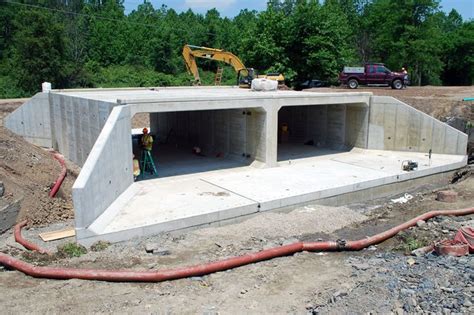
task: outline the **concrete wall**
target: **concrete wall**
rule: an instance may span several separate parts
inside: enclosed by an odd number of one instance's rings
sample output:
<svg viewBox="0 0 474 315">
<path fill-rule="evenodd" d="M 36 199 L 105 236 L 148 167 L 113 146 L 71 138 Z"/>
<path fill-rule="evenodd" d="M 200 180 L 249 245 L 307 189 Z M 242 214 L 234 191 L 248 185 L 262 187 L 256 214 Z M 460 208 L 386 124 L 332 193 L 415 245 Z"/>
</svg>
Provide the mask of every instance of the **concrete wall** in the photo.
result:
<svg viewBox="0 0 474 315">
<path fill-rule="evenodd" d="M 80 166 L 84 164 L 112 109 L 116 104 L 112 103 L 81 98 L 59 94 L 50 93 L 49 98 L 50 102 L 52 147 L 61 153 L 67 158 Z"/>
<path fill-rule="evenodd" d="M 251 161 L 257 159 L 264 162 L 265 139 L 265 111 L 254 109 L 224 109 L 220 110 L 188 111 L 156 113 L 150 113 L 150 124 L 152 132 L 159 138 L 157 140 L 172 143 L 176 143 L 182 146 L 189 146 L 190 150 L 194 146 L 199 146 L 205 155 L 215 155 L 219 153 L 226 157 L 234 159 Z"/>
<path fill-rule="evenodd" d="M 366 148 L 367 144 L 368 122 L 368 107 L 363 104 L 345 105 L 347 104 L 338 104 L 334 105 L 300 106 L 285 106 L 280 109 L 278 119 L 279 131 L 283 123 L 289 124 L 289 142 L 302 144 L 309 140 L 313 140 L 315 146 L 328 147 L 336 149 L 341 149 L 349 147 L 357 147 Z"/>
<path fill-rule="evenodd" d="M 75 211 L 75 225 L 77 230 L 84 229 L 94 221 L 99 215 L 103 213 L 112 202 L 133 183 L 132 164 L 131 121 L 131 116 L 129 106 L 120 106 L 113 109 L 93 147 L 78 177 L 73 186 L 73 199 Z"/>
<path fill-rule="evenodd" d="M 368 145 L 368 149 L 423 152 L 428 152 L 431 148 L 433 153 L 465 155 L 467 144 L 467 135 L 446 124 L 439 121 L 424 113 L 419 111 L 408 105 L 391 97 L 373 96 L 371 99 L 370 111 Z"/>
<path fill-rule="evenodd" d="M 39 146 L 48 147 L 52 147 L 51 133 L 50 110 L 48 93 L 38 93 L 5 118 L 4 123 L 5 127 L 18 135 L 22 136 L 28 141 Z"/>
</svg>

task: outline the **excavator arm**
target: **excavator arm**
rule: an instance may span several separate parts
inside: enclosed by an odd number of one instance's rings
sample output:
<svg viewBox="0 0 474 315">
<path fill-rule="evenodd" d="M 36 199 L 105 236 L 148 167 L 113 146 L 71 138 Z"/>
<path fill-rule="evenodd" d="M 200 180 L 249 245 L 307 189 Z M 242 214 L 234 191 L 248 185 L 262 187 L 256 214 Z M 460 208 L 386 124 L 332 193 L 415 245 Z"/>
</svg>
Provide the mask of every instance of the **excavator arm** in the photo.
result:
<svg viewBox="0 0 474 315">
<path fill-rule="evenodd" d="M 248 70 L 239 58 L 230 52 L 219 49 L 197 46 L 189 45 L 185 45 L 182 52 L 186 65 L 188 72 L 194 76 L 195 82 L 196 84 L 200 85 L 201 81 L 200 80 L 199 72 L 197 67 L 196 58 L 201 58 L 225 62 L 226 63 L 232 66 L 238 75 L 246 77 L 250 74 Z"/>
</svg>

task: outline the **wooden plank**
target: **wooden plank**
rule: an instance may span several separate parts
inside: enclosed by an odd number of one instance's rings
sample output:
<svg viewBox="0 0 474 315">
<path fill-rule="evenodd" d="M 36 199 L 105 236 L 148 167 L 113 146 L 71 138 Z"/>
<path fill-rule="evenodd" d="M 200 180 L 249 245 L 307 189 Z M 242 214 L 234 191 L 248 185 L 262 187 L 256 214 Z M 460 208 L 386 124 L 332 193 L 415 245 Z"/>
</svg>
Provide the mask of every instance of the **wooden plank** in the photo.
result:
<svg viewBox="0 0 474 315">
<path fill-rule="evenodd" d="M 60 239 L 68 237 L 75 236 L 75 229 L 73 228 L 69 228 L 71 229 L 68 229 L 56 231 L 41 233 L 38 235 L 40 236 L 42 240 L 46 242 Z"/>
</svg>

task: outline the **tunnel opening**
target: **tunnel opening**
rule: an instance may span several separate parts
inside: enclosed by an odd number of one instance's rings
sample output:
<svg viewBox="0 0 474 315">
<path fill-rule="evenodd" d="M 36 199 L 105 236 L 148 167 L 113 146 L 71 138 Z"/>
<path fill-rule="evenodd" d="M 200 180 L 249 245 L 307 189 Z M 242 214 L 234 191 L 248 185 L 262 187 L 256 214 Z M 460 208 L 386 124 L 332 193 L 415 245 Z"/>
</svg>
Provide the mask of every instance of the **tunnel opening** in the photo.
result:
<svg viewBox="0 0 474 315">
<path fill-rule="evenodd" d="M 138 128 L 132 130 L 133 153 L 140 162 L 141 166 L 143 148 L 141 144 L 142 128 L 147 127 L 154 140 L 151 152 L 157 171 L 156 175 L 146 173 L 136 179 L 143 179 L 167 177 L 247 166 L 257 161 L 263 162 L 264 138 L 262 134 L 264 126 L 265 114 L 263 110 L 242 108 L 238 109 L 204 110 L 148 113 L 135 114 L 133 126 Z"/>
<path fill-rule="evenodd" d="M 336 104 L 329 105 L 289 106 L 285 106 L 280 109 L 278 113 L 278 141 L 277 160 L 282 161 L 314 157 L 349 151 L 354 147 L 367 148 L 368 120 L 369 107 L 365 104 Z"/>
</svg>

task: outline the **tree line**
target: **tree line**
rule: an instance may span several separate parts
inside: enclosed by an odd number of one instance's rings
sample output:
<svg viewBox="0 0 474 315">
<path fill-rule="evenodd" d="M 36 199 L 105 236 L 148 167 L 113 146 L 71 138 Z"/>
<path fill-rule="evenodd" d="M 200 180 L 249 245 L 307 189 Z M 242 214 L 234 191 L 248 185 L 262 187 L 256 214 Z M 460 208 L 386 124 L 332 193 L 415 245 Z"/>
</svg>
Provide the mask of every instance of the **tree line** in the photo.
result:
<svg viewBox="0 0 474 315">
<path fill-rule="evenodd" d="M 438 0 L 269 0 L 265 11 L 260 12 L 243 10 L 233 18 L 224 17 L 214 8 L 201 15 L 190 10 L 180 13 L 165 6 L 157 8 L 145 1 L 129 14 L 125 13 L 124 1 L 119 0 L 42 0 L 38 1 L 0 0 L 0 98 L 29 96 L 38 91 L 43 81 L 52 82 L 54 88 L 190 85 L 192 78 L 186 71 L 181 52 L 184 43 L 228 50 L 240 57 L 247 67 L 252 67 L 262 72 L 283 72 L 289 85 L 312 78 L 336 83 L 338 74 L 345 65 L 356 66 L 368 62 L 384 62 L 392 71 L 407 67 L 413 85 L 472 85 L 474 78 L 474 20 L 464 21 L 459 13 L 454 10 L 447 14 L 441 11 Z M 212 61 L 200 60 L 199 64 L 204 84 L 212 84 L 218 63 Z M 223 84 L 235 84 L 235 73 L 228 66 L 224 72 Z"/>
</svg>

